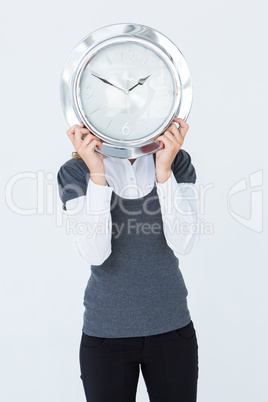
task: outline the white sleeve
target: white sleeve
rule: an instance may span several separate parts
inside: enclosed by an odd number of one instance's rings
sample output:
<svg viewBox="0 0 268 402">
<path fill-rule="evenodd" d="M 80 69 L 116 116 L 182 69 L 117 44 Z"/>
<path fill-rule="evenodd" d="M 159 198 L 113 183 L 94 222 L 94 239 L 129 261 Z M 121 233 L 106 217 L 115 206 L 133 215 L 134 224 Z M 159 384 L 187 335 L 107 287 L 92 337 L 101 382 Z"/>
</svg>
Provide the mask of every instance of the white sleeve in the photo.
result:
<svg viewBox="0 0 268 402">
<path fill-rule="evenodd" d="M 200 235 L 198 229 L 198 199 L 196 187 L 194 183 L 178 183 L 172 171 L 170 177 L 165 183 L 156 183 L 160 204 L 163 223 L 163 230 L 168 245 L 173 251 L 176 256 L 190 253 L 200 240 Z"/>
<path fill-rule="evenodd" d="M 100 265 L 108 258 L 111 253 L 112 223 L 110 208 L 110 204 L 113 188 L 106 185 L 106 186 L 95 184 L 90 178 L 88 185 L 86 195 L 71 199 L 66 202 L 66 212 L 68 216 L 68 220 L 67 224 L 69 229 L 73 231 L 74 237 L 74 245 L 76 250 L 80 257 L 86 261 L 91 265 Z"/>
</svg>

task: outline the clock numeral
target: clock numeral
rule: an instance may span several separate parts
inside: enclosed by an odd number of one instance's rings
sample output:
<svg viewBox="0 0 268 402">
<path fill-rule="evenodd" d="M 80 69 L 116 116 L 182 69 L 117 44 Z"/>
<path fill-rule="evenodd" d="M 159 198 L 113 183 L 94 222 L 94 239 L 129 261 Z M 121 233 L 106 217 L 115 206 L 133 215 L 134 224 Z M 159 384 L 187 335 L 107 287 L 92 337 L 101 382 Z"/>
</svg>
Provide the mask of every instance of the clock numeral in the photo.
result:
<svg viewBox="0 0 268 402">
<path fill-rule="evenodd" d="M 94 90 L 92 86 L 90 85 L 88 85 L 85 89 L 86 99 L 87 99 L 91 98 L 94 92 Z"/>
<path fill-rule="evenodd" d="M 130 123 L 126 122 L 123 127 L 122 130 L 122 134 L 126 136 L 130 134 L 131 132 L 130 128 L 128 124 Z"/>
<path fill-rule="evenodd" d="M 125 49 L 127 50 L 123 51 L 123 61 L 129 63 L 133 63 L 134 61 L 134 51 L 131 49 Z"/>
<path fill-rule="evenodd" d="M 164 87 L 160 88 L 160 93 L 159 98 L 165 100 L 163 99 L 168 99 L 170 95 L 170 91 L 168 87 Z"/>
</svg>

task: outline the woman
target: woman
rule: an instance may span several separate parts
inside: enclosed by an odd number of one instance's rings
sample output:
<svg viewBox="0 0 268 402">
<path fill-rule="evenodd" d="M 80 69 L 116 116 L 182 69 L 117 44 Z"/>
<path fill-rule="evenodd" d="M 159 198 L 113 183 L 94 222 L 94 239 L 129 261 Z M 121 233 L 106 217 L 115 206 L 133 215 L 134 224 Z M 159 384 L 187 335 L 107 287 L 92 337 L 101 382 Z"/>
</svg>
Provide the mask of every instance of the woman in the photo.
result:
<svg viewBox="0 0 268 402">
<path fill-rule="evenodd" d="M 94 149 L 101 150 L 102 142 L 85 127 L 76 125 L 70 128 L 67 133 L 76 151 L 74 157 L 61 166 L 57 176 L 63 208 L 77 224 L 74 239 L 76 251 L 91 266 L 91 274 L 85 291 L 84 302 L 85 307 L 80 348 L 80 360 L 81 376 L 87 401 L 94 402 L 135 402 L 140 367 L 151 402 L 196 402 L 198 371 L 198 347 L 196 333 L 187 304 L 188 292 L 179 267 L 179 256 L 189 253 L 199 241 L 199 236 L 193 228 L 197 222 L 197 205 L 193 195 L 196 178 L 196 173 L 189 154 L 181 149 L 189 126 L 183 119 L 173 119 L 180 124 L 180 130 L 174 123 L 161 135 L 153 140 L 162 144 L 156 153 L 129 160 L 105 156 Z"/>
</svg>

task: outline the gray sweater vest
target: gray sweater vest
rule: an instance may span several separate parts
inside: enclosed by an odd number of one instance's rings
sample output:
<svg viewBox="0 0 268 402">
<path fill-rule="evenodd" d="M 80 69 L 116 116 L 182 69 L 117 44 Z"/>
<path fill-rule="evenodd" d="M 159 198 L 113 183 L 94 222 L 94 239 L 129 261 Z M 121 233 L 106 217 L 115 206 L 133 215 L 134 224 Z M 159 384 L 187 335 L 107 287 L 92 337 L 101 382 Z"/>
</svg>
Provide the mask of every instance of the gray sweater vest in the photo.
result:
<svg viewBox="0 0 268 402">
<path fill-rule="evenodd" d="M 111 199 L 112 233 L 112 251 L 109 257 L 99 266 L 91 265 L 91 273 L 84 294 L 84 314 L 82 331 L 87 335 L 112 338 L 150 336 L 170 331 L 187 325 L 191 319 L 187 303 L 188 292 L 179 265 L 179 261 L 167 243 L 164 235 L 162 218 L 159 200 L 155 183 L 151 192 L 144 197 L 133 199 L 122 198 L 113 192 Z M 77 160 L 71 159 L 61 166 L 57 176 L 58 180 L 60 197 L 63 202 L 63 210 L 67 200 L 86 193 L 87 184 L 90 176 L 89 170 L 83 160 Z M 185 150 L 180 149 L 173 162 L 171 167 L 177 182 L 187 182 L 196 183 L 196 174 L 190 156 Z M 81 190 L 75 193 L 65 185 L 76 182 Z"/>
</svg>

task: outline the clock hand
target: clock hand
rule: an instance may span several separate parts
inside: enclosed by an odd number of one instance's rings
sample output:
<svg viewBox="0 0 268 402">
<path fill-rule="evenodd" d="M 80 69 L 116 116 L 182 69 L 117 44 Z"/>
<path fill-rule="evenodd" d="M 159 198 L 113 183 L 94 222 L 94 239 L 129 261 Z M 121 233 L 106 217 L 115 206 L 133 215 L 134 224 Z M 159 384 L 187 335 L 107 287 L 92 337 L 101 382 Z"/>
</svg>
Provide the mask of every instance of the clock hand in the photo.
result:
<svg viewBox="0 0 268 402">
<path fill-rule="evenodd" d="M 145 82 L 150 76 L 150 75 L 146 77 L 139 80 L 139 82 L 128 90 L 128 92 L 129 92 L 139 85 L 143 85 Z"/>
<path fill-rule="evenodd" d="M 105 83 L 106 83 L 124 92 L 125 93 L 127 93 L 127 91 L 125 91 L 125 90 L 121 88 L 116 86 L 105 79 L 98 76 L 92 73 L 92 75 L 99 79 Z"/>
</svg>

